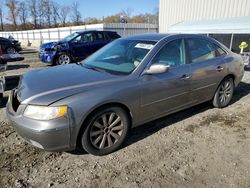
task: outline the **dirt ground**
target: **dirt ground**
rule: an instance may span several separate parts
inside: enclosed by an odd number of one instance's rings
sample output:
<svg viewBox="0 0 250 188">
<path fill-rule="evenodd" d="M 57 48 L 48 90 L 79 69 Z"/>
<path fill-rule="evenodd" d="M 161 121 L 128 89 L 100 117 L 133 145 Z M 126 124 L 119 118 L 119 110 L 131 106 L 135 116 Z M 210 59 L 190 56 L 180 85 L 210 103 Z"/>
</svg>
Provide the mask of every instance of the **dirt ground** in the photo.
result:
<svg viewBox="0 0 250 188">
<path fill-rule="evenodd" d="M 116 152 L 106 156 L 98 157 L 82 153 L 52 153 L 43 151 L 25 143 L 16 133 L 9 124 L 5 116 L 5 108 L 0 108 L 0 187 L 16 187 L 20 188 L 25 187 L 119 187 L 129 188 L 140 187 L 227 187 L 250 187 L 250 89 L 250 72 L 246 71 L 243 79 L 236 91 L 231 105 L 223 109 L 217 109 L 213 108 L 207 103 L 200 105 L 141 126 L 132 130 L 130 135 L 122 148 Z M 11 74 L 22 73 L 30 69 L 45 66 L 38 61 L 36 53 L 23 54 L 27 60 L 17 63 L 11 63 L 7 74 Z M 8 92 L 5 95 L 6 102 Z"/>
</svg>

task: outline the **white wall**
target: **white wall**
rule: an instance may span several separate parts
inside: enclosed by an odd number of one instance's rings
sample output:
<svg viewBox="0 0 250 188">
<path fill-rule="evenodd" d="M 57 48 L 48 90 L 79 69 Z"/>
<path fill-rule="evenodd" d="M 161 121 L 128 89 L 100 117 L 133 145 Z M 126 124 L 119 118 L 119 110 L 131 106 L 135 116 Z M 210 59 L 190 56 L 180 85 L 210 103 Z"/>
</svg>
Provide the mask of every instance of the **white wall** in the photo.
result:
<svg viewBox="0 0 250 188">
<path fill-rule="evenodd" d="M 158 32 L 158 28 L 157 25 L 151 24 L 145 24 L 129 23 L 125 24 L 115 23 L 104 23 L 106 24 L 102 24 L 84 25 L 71 27 L 53 28 L 48 29 L 32 30 L 25 31 L 5 32 L 0 32 L 0 36 L 8 38 L 9 36 L 10 35 L 21 42 L 23 47 L 24 46 L 39 47 L 41 43 L 60 40 L 61 39 L 72 33 L 79 31 L 86 30 L 111 30 L 115 31 L 122 36 L 126 36 L 145 33 L 154 33 Z"/>
<path fill-rule="evenodd" d="M 169 27 L 180 22 L 186 21 L 203 20 L 209 19 L 226 18 L 244 16 L 250 16 L 250 0 L 160 0 L 159 21 L 159 32 L 167 32 Z"/>
</svg>

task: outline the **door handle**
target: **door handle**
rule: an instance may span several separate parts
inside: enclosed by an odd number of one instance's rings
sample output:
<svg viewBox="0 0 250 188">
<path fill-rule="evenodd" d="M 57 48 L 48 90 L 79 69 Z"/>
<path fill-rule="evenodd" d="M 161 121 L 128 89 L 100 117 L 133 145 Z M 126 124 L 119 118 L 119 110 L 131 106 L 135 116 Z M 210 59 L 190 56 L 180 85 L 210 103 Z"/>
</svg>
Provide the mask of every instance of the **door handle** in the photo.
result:
<svg viewBox="0 0 250 188">
<path fill-rule="evenodd" d="M 186 80 L 191 78 L 191 75 L 185 74 L 181 76 L 182 81 L 183 80 Z"/>
<path fill-rule="evenodd" d="M 224 69 L 223 67 L 219 66 L 216 68 L 216 71 L 220 72 L 221 71 Z"/>
</svg>

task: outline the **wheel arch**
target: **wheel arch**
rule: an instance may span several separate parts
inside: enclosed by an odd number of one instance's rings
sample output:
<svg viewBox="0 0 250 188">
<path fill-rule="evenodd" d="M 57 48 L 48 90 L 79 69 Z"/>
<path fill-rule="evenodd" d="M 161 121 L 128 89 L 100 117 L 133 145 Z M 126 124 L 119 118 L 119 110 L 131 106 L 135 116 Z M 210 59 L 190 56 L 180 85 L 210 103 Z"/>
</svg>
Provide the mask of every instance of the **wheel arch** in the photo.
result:
<svg viewBox="0 0 250 188">
<path fill-rule="evenodd" d="M 214 96 L 217 90 L 223 81 L 228 78 L 232 78 L 233 80 L 234 85 L 235 83 L 235 78 L 236 78 L 234 74 L 229 74 L 227 75 L 221 79 L 221 80 L 218 84 L 216 90 L 214 92 L 213 96 Z"/>
<path fill-rule="evenodd" d="M 231 74 L 226 75 L 221 81 L 219 85 L 226 79 L 228 78 L 232 78 L 233 80 L 234 85 L 235 85 L 236 77 L 234 74 L 230 73 Z"/>
<path fill-rule="evenodd" d="M 71 59 L 71 63 L 73 63 L 75 59 L 73 57 L 70 51 L 68 50 L 62 50 L 64 51 L 57 52 L 53 59 L 53 65 L 56 65 L 56 61 L 58 60 L 59 56 L 63 54 L 67 54 L 70 58 Z"/>
<path fill-rule="evenodd" d="M 83 134 L 83 133 L 86 128 L 86 126 L 84 126 L 89 120 L 91 116 L 99 110 L 108 108 L 109 107 L 119 107 L 123 109 L 127 113 L 129 120 L 129 127 L 131 128 L 132 125 L 133 115 L 129 108 L 125 104 L 118 102 L 108 102 L 110 103 L 106 103 L 96 107 L 90 111 L 87 115 L 83 120 L 81 124 L 81 126 L 77 134 L 76 145 L 77 146 L 79 146 L 79 144 L 81 140 L 81 134 Z"/>
</svg>

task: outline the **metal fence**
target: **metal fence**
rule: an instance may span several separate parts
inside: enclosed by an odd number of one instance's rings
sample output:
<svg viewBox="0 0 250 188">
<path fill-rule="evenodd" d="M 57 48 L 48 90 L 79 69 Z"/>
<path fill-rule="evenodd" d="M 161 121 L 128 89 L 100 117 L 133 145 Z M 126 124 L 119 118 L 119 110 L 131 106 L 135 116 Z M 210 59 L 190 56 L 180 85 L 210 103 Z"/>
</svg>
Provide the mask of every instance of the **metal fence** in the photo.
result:
<svg viewBox="0 0 250 188">
<path fill-rule="evenodd" d="M 126 36 L 144 33 L 157 33 L 158 31 L 158 26 L 154 24 L 134 23 L 125 23 L 127 24 L 119 23 L 105 23 L 101 24 L 85 25 L 69 27 L 56 28 L 44 29 L 34 30 L 20 31 L 4 32 L 0 32 L 0 37 L 4 37 L 7 38 L 10 36 L 14 37 L 15 39 L 19 40 L 23 43 L 27 42 L 27 45 L 35 44 L 39 45 L 44 42 L 56 41 L 61 39 L 74 32 L 86 30 L 108 30 L 115 31 L 122 36 Z"/>
</svg>

